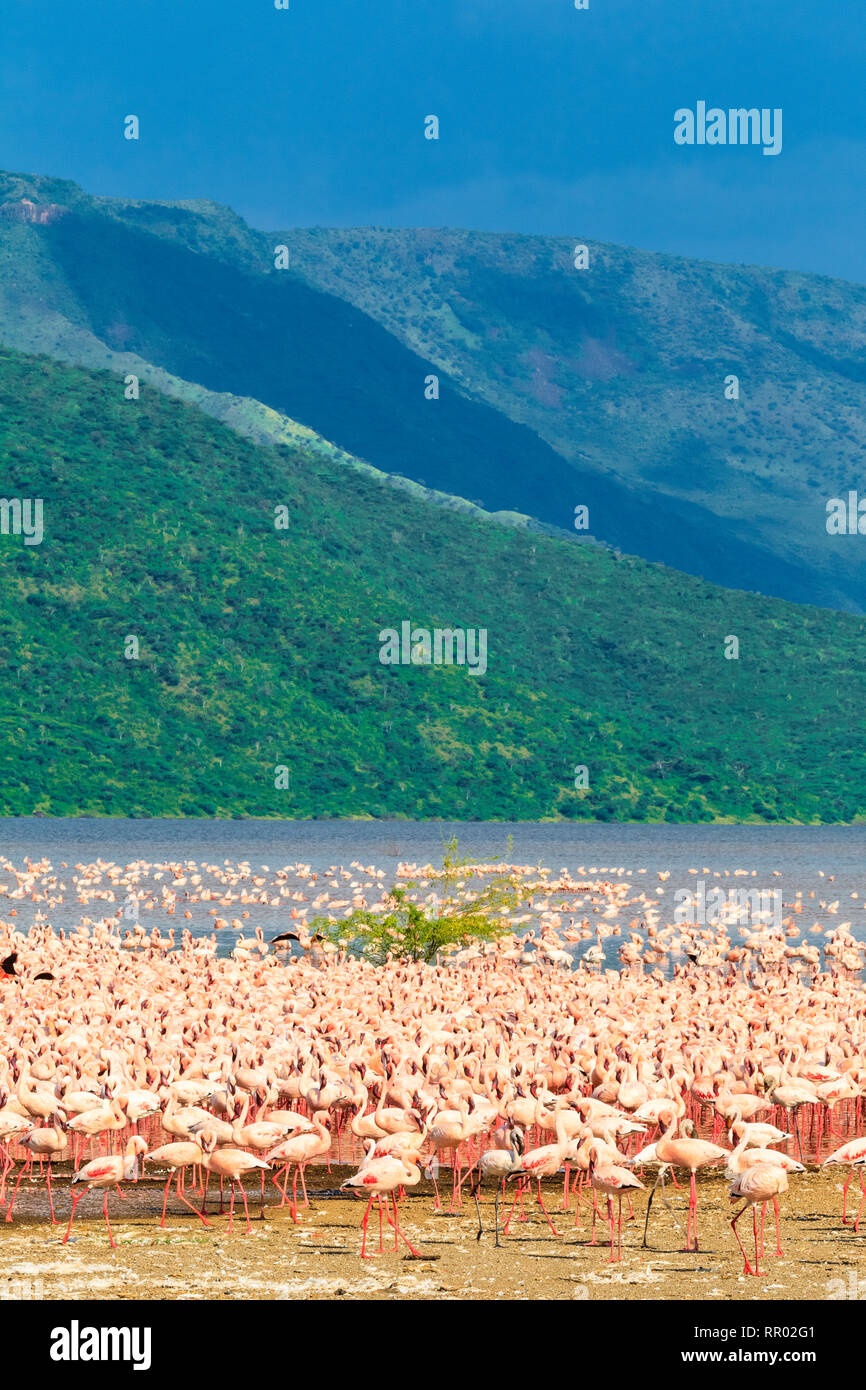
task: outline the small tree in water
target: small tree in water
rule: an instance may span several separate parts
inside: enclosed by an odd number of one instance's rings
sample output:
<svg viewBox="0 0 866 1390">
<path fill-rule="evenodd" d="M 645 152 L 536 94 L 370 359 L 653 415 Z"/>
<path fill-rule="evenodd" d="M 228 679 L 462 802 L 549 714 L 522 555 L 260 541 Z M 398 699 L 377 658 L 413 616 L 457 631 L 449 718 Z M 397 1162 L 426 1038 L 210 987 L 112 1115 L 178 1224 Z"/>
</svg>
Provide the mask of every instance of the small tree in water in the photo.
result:
<svg viewBox="0 0 866 1390">
<path fill-rule="evenodd" d="M 390 958 L 432 963 L 440 952 L 460 949 L 474 942 L 489 942 L 512 930 L 509 914 L 520 907 L 531 894 L 516 871 L 510 870 L 485 883 L 477 861 L 459 857 L 456 835 L 445 845 L 442 870 L 435 875 L 441 890 L 438 903 L 422 904 L 412 900 L 411 894 L 420 888 L 416 881 L 392 887 L 385 897 L 385 911 L 357 910 L 338 923 L 319 917 L 309 927 L 344 949 L 380 965 Z M 477 892 L 470 886 L 473 879 L 479 880 Z"/>
</svg>

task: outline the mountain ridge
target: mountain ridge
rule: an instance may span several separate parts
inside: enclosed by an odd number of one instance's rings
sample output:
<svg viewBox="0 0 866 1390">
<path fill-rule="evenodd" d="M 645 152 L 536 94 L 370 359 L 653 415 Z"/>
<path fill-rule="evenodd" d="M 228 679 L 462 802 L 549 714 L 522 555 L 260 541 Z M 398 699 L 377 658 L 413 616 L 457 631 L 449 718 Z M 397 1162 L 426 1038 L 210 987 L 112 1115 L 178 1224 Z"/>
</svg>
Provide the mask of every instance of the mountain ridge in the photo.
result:
<svg viewBox="0 0 866 1390">
<path fill-rule="evenodd" d="M 574 271 L 571 258 L 577 239 L 430 230 L 297 229 L 280 233 L 307 281 L 341 292 L 416 349 L 443 363 L 463 387 L 532 428 L 563 453 L 675 503 L 696 503 L 713 512 L 720 535 L 734 532 L 798 572 L 810 570 L 814 601 L 861 609 L 864 597 L 858 557 L 835 546 L 826 535 L 824 502 L 856 479 L 866 433 L 861 422 L 866 401 L 866 289 L 845 280 L 763 268 L 729 266 L 583 240 L 590 253 L 590 271 Z M 723 387 L 729 374 L 740 376 L 741 401 L 726 402 Z M 508 293 L 490 291 L 489 275 L 508 285 Z M 774 575 L 768 565 L 764 592 L 773 592 Z M 520 317 L 521 297 L 537 310 Z M 731 584 L 732 578 L 715 573 L 710 577 Z M 714 526 L 705 515 L 700 530 Z"/>
<path fill-rule="evenodd" d="M 589 505 L 591 534 L 601 542 L 732 586 L 860 612 L 866 604 L 866 586 L 855 552 L 832 544 L 823 527 L 823 497 L 834 495 L 846 478 L 785 481 L 785 463 L 771 489 L 758 484 L 696 428 L 700 414 L 676 394 L 679 367 L 663 390 L 684 417 L 674 429 L 656 420 L 641 430 L 653 442 L 648 463 L 633 446 L 637 416 L 650 408 L 617 376 L 628 340 L 604 340 L 605 304 L 585 301 L 581 322 L 594 330 L 578 356 L 585 392 L 598 398 L 566 441 L 549 419 L 569 419 L 554 378 L 564 365 L 541 345 L 515 344 L 531 356 L 531 369 L 517 397 L 514 350 L 503 353 L 496 390 L 463 341 L 473 326 L 454 319 L 455 303 L 466 320 L 468 300 L 446 278 L 461 255 L 482 291 L 491 278 L 481 255 L 520 253 L 510 276 L 508 314 L 539 290 L 519 257 L 559 257 L 556 280 L 541 287 L 551 321 L 572 314 L 565 291 L 568 241 L 484 233 L 299 230 L 268 234 L 248 227 L 236 213 L 208 200 L 154 201 L 90 196 L 67 181 L 3 174 L 0 198 L 66 198 L 70 215 L 46 227 L 0 225 L 0 340 L 22 351 L 47 351 L 67 361 L 110 367 L 133 346 L 158 384 L 161 371 L 214 394 L 256 401 L 255 414 L 274 409 L 372 466 L 495 512 L 517 512 L 563 531 L 571 528 L 575 505 Z M 407 247 L 434 259 L 436 332 L 420 338 L 416 311 L 403 323 L 381 276 L 397 278 L 412 307 L 412 278 L 405 273 Z M 715 265 L 587 243 L 592 256 L 619 266 L 638 257 L 658 275 Z M 487 347 L 505 334 L 502 303 L 484 304 L 474 305 Z M 231 326 L 222 346 L 206 307 L 219 301 Z M 272 268 L 276 235 L 293 251 L 290 271 Z M 331 263 L 336 245 L 357 283 L 338 283 Z M 421 382 L 431 373 L 441 376 L 440 401 L 423 401 Z M 280 342 L 286 322 L 304 339 L 303 352 L 292 353 Z M 347 370 L 345 343 L 355 337 L 359 381 Z M 384 265 L 369 250 L 370 237 L 391 247 Z M 643 354 L 650 351 L 638 323 L 626 328 Z M 554 390 L 555 406 L 533 399 Z M 717 388 L 728 360 L 713 367 Z M 789 272 L 770 272 L 787 285 Z"/>
<path fill-rule="evenodd" d="M 848 737 L 866 698 L 865 623 L 857 617 L 736 593 L 614 551 L 495 524 L 483 513 L 444 510 L 300 441 L 256 446 L 190 404 L 145 387 L 138 400 L 126 400 L 123 376 L 1 350 L 0 355 L 0 442 L 5 494 L 45 499 L 45 541 L 29 547 L 15 534 L 0 535 L 0 809 L 4 814 L 221 816 L 838 822 L 858 819 L 866 801 L 866 755 Z M 484 627 L 489 663 L 482 679 L 457 666 L 383 666 L 380 634 L 407 621 L 425 628 Z M 739 660 L 724 659 L 732 632 L 740 642 Z M 275 529 L 275 506 L 287 507 L 288 528 Z"/>
</svg>

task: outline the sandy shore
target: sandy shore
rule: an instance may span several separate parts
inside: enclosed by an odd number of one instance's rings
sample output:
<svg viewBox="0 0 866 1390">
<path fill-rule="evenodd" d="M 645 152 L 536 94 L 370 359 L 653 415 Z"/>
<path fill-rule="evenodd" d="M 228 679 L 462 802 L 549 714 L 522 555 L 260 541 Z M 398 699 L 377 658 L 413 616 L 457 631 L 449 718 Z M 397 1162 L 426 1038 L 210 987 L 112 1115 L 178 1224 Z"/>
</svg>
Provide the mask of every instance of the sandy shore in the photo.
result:
<svg viewBox="0 0 866 1390">
<path fill-rule="evenodd" d="M 647 1300 L 828 1299 L 866 1291 L 866 1219 L 859 1237 L 841 1223 L 841 1190 L 845 1175 L 814 1172 L 794 1178 L 782 1205 L 783 1258 L 767 1258 L 760 1278 L 746 1278 L 731 1230 L 727 1185 L 719 1176 L 698 1181 L 700 1253 L 683 1254 L 687 1189 L 667 1189 L 671 1211 L 654 1199 L 647 1250 L 641 1248 L 647 1196 L 637 1193 L 634 1221 L 624 1222 L 621 1264 L 608 1264 L 607 1223 L 599 1222 L 597 1247 L 589 1244 L 589 1208 L 583 1203 L 580 1228 L 561 1211 L 562 1183 L 545 1186 L 545 1202 L 561 1235 L 554 1236 L 530 1200 L 527 1222 L 514 1222 L 501 1250 L 493 1245 L 491 1192 L 482 1197 L 483 1219 L 490 1232 L 477 1242 L 477 1219 L 471 1199 L 454 1215 L 432 1213 L 432 1190 L 422 1186 L 401 1203 L 401 1222 L 423 1259 L 394 1255 L 392 1235 L 383 1254 L 359 1261 L 362 1202 L 332 1194 L 351 1169 L 314 1170 L 308 1179 L 311 1201 L 298 1226 L 269 1199 L 264 1222 L 251 1198 L 252 1232 L 245 1236 L 242 1221 L 229 1236 L 226 1217 L 213 1216 L 214 1228 L 209 1230 L 172 1198 L 165 1230 L 160 1230 L 161 1188 L 150 1180 L 128 1188 L 127 1200 L 109 1197 L 109 1212 L 119 1249 L 110 1251 L 101 1214 L 102 1194 L 91 1193 L 82 1203 L 67 1247 L 60 1243 L 69 1209 L 68 1183 L 60 1174 L 55 1189 L 59 1227 L 50 1227 L 44 1189 L 21 1187 L 12 1223 L 0 1222 L 0 1298 L 32 1289 L 45 1299 L 336 1299 L 636 1299 Z M 739 1225 L 747 1248 L 753 1234 L 748 1213 Z M 378 1248 L 378 1222 L 371 1216 L 371 1250 Z M 770 1210 L 765 1250 L 775 1250 Z"/>
</svg>

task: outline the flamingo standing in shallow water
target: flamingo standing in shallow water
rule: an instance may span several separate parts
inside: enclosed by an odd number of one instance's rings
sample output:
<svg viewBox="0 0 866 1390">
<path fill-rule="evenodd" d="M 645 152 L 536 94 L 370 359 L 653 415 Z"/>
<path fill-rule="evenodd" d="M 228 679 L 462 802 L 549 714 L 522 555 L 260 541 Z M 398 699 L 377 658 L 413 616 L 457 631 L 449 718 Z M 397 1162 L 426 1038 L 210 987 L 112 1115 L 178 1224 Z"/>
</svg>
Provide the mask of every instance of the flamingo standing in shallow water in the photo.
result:
<svg viewBox="0 0 866 1390">
<path fill-rule="evenodd" d="M 453 1152 L 452 1169 L 452 1196 L 449 1211 L 461 1203 L 460 1192 L 460 1147 L 482 1129 L 481 1122 L 469 1113 L 474 1101 L 461 1095 L 458 1099 L 456 1110 L 440 1108 L 429 1124 L 428 1136 L 434 1151 L 427 1168 L 428 1173 L 432 1173 L 435 1194 L 434 1209 L 441 1209 L 437 1177 L 438 1163 L 434 1164 L 432 1159 L 437 1159 L 440 1152 L 449 1150 Z M 377 1110 L 377 1123 L 381 1112 Z"/>
<path fill-rule="evenodd" d="M 803 1161 L 802 1143 L 798 1123 L 798 1111 L 804 1105 L 820 1104 L 816 1086 L 804 1078 L 790 1078 L 784 1070 L 782 1075 L 770 1092 L 770 1098 L 774 1105 L 780 1106 L 791 1113 L 800 1160 Z"/>
<path fill-rule="evenodd" d="M 782 1130 L 771 1124 L 764 1122 L 747 1122 L 738 1116 L 731 1124 L 728 1135 L 729 1142 L 733 1145 L 746 1134 L 748 1144 L 763 1147 L 773 1146 L 794 1137 L 792 1133 Z"/>
<path fill-rule="evenodd" d="M 833 1112 L 836 1105 L 847 1100 L 859 1100 L 863 1089 L 848 1075 L 818 1083 L 816 1088 L 820 1104 L 818 1112 L 818 1132 L 816 1150 L 816 1162 L 821 1163 L 821 1152 L 824 1118 L 824 1112 L 826 1109 L 830 1131 L 833 1135 Z"/>
<path fill-rule="evenodd" d="M 111 1101 L 80 1113 L 68 1122 L 67 1129 L 84 1137 L 78 1149 L 73 1145 L 74 1162 L 77 1170 L 82 1151 L 88 1138 L 101 1138 L 107 1132 L 112 1133 L 123 1129 L 127 1123 L 127 1118 L 119 1102 Z"/>
<path fill-rule="evenodd" d="M 232 1125 L 233 1142 L 240 1147 L 253 1149 L 257 1154 L 264 1154 L 287 1135 L 283 1122 L 273 1119 L 261 1119 L 249 1124 L 245 1123 L 249 1104 L 249 1097 L 245 1097 L 243 1104 L 241 1115 Z M 261 1172 L 261 1194 L 260 1219 L 264 1220 L 265 1196 L 265 1167 Z"/>
</svg>

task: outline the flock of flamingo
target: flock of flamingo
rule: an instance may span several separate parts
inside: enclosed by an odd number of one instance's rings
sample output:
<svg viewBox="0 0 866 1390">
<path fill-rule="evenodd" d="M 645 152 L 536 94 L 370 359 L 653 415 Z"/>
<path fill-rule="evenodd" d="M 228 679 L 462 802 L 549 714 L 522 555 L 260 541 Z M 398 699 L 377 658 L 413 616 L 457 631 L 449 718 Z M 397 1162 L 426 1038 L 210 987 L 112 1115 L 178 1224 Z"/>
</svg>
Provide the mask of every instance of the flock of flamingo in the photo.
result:
<svg viewBox="0 0 866 1390">
<path fill-rule="evenodd" d="M 736 1211 L 729 1221 L 748 1274 L 760 1274 L 767 1205 L 775 1214 L 776 1255 L 781 1255 L 779 1200 L 811 1165 L 844 1165 L 843 1223 L 852 1174 L 866 1163 L 861 1104 L 866 1093 L 866 1021 L 859 946 L 847 922 L 821 932 L 823 949 L 792 945 L 810 895 L 795 895 L 779 928 L 725 914 L 709 924 L 667 921 L 657 893 L 639 892 L 611 870 L 576 876 L 520 867 L 529 888 L 528 907 L 497 940 L 463 946 L 429 964 L 392 960 L 377 966 L 329 946 L 304 920 L 387 903 L 383 871 L 357 864 L 318 875 L 305 864 L 255 872 L 246 864 L 52 864 L 0 861 L 0 945 L 0 1209 L 12 1223 L 22 1183 L 44 1182 L 48 1220 L 56 1225 L 57 1182 L 72 1178 L 66 1244 L 82 1197 L 98 1190 L 112 1248 L 108 1196 L 149 1171 L 164 1174 L 161 1226 L 172 1195 L 207 1228 L 209 1182 L 229 1183 L 229 1231 L 239 1195 L 251 1231 L 245 1178 L 256 1178 L 262 1219 L 268 1182 L 299 1223 L 309 1165 L 353 1160 L 358 1168 L 341 1186 L 365 1198 L 360 1255 L 368 1259 L 368 1222 L 376 1203 L 381 1254 L 386 1224 L 414 1257 L 420 1254 L 401 1225 L 400 1202 L 425 1177 L 441 1210 L 440 1163 L 450 1157 L 450 1211 L 474 1198 L 479 1240 L 484 1231 L 480 1196 L 492 1187 L 494 1245 L 515 1236 L 531 1193 L 552 1233 L 563 1218 L 550 1210 L 550 1184 L 562 1175 L 562 1212 L 590 1204 L 594 1245 L 599 1198 L 606 1209 L 610 1261 L 622 1257 L 622 1202 L 647 1189 L 644 1245 L 654 1196 L 669 1174 L 689 1176 L 686 1250 L 698 1251 L 698 1170 L 724 1170 Z M 144 927 L 147 912 L 191 915 L 209 903 L 211 934 Z M 437 870 L 407 865 L 397 871 L 420 901 L 436 900 Z M 72 902 L 108 915 L 80 917 L 72 931 L 51 925 L 51 912 Z M 270 942 L 261 926 L 243 931 L 246 918 L 281 908 Z M 750 1261 L 737 1223 L 751 1209 L 755 1253 Z M 478 866 L 463 887 L 467 896 L 501 865 Z M 605 966 L 620 937 L 619 969 Z M 863 1177 L 855 1233 L 866 1198 Z"/>
</svg>

